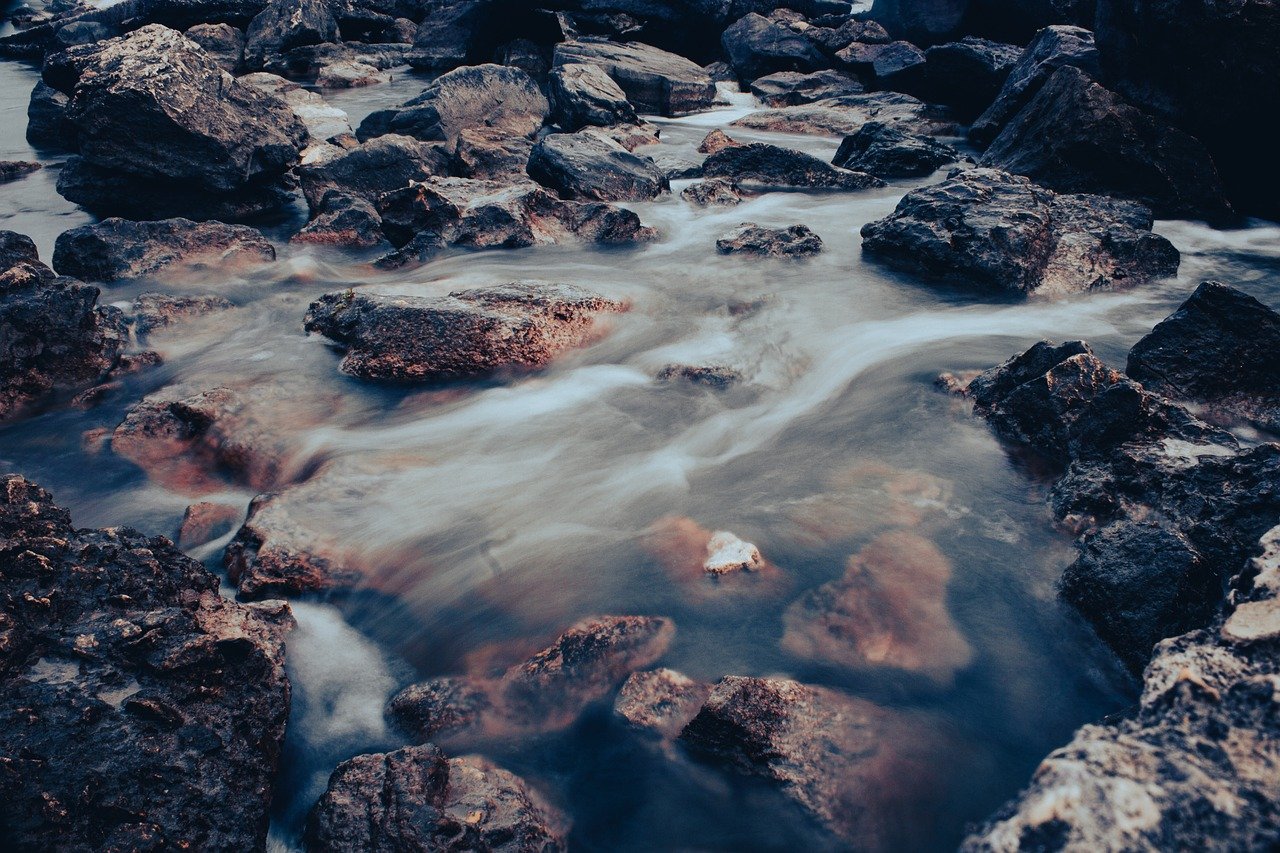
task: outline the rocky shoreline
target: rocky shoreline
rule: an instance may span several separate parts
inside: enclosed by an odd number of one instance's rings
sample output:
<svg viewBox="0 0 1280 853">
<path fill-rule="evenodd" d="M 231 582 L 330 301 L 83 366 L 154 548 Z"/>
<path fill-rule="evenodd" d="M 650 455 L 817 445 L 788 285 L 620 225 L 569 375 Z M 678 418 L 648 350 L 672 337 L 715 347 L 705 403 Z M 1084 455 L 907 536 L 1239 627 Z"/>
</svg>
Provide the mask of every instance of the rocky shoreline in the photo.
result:
<svg viewBox="0 0 1280 853">
<path fill-rule="evenodd" d="M 268 850 L 292 700 L 288 661 L 293 601 L 397 602 L 405 589 L 334 523 L 343 508 L 378 499 L 404 459 L 394 447 L 327 456 L 279 429 L 281 417 L 321 428 L 346 396 L 418 389 L 417 405 L 446 404 L 480 386 L 525 389 L 559 365 L 611 345 L 637 309 L 617 288 L 522 271 L 429 292 L 381 274 L 432 276 L 437 262 L 524 248 L 632 253 L 670 241 L 670 219 L 648 218 L 656 201 L 724 222 L 705 258 L 751 270 L 820 268 L 836 241 L 859 240 L 865 262 L 974 304 L 1082 300 L 1163 286 L 1193 255 L 1156 222 L 1178 218 L 1221 229 L 1280 212 L 1264 116 L 1279 106 L 1280 11 L 1268 0 L 1237 9 L 1172 0 L 1018 3 L 1007 0 L 878 0 L 867 13 L 840 2 L 405 0 L 60 0 L 8 10 L 0 56 L 40 65 L 24 132 L 43 162 L 0 162 L 0 195 L 53 167 L 59 196 L 96 218 L 59 234 L 46 264 L 30 236 L 0 230 L 0 422 L 111 404 L 124 414 L 94 439 L 189 504 L 175 542 L 128 528 L 75 529 L 70 513 L 19 472 L 0 476 L 0 846 L 17 850 Z M 606 724 L 621 747 L 682 775 L 713 774 L 720 788 L 757 784 L 795 813 L 822 849 L 923 849 L 938 842 L 928 814 L 950 781 L 938 755 L 965 755 L 962 728 L 933 708 L 861 694 L 857 678 L 887 671 L 922 692 L 951 690 L 982 654 L 947 604 L 955 566 L 918 520 L 944 502 L 934 484 L 880 471 L 878 519 L 840 572 L 805 589 L 749 541 L 675 514 L 658 519 L 642 545 L 689 606 L 713 613 L 754 597 L 778 599 L 776 648 L 797 672 L 672 669 L 678 613 L 579 613 L 558 631 L 407 680 L 377 713 L 399 748 L 362 748 L 335 766 L 289 845 L 312 850 L 571 850 L 578 805 L 547 775 L 492 760 L 508 748 Z M 1142 689 L 1133 708 L 1084 728 L 1042 762 L 1021 794 L 965 830 L 962 850 L 1165 849 L 1265 850 L 1280 845 L 1280 442 L 1280 315 L 1235 283 L 1207 281 L 1112 368 L 1085 341 L 1041 342 L 984 373 L 938 377 L 1028 470 L 1047 474 L 1051 520 L 1076 543 L 1055 589 Z M 233 294 L 164 291 L 185 275 L 271 275 L 311 253 L 362 267 L 373 287 L 354 281 L 292 305 L 294 330 L 322 348 L 339 390 L 320 396 L 286 379 L 243 386 L 169 377 L 166 346 L 192 324 L 242 312 Z M 881 212 L 842 235 L 732 212 L 774 193 L 838 199 L 884 194 Z M 750 371 L 709 358 L 671 363 L 647 376 L 709 406 L 752 385 Z M 376 92 L 406 74 L 422 74 L 418 94 L 382 100 L 357 123 L 326 100 L 350 88 Z M 692 145 L 670 143 L 669 120 L 727 107 L 726 97 L 754 104 Z M 754 306 L 731 303 L 723 313 L 748 323 Z"/>
</svg>

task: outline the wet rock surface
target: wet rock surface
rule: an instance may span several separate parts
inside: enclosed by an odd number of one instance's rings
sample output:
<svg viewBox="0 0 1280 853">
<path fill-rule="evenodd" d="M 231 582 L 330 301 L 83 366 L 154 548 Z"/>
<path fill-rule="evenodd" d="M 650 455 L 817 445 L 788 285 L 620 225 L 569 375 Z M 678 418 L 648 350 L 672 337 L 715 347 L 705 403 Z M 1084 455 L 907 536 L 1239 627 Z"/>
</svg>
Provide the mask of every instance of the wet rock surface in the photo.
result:
<svg viewBox="0 0 1280 853">
<path fill-rule="evenodd" d="M 215 295 L 193 296 L 176 296 L 155 292 L 140 294 L 134 301 L 131 310 L 135 331 L 141 338 L 154 331 L 197 317 L 233 308 L 234 304 L 225 298 Z"/>
<path fill-rule="evenodd" d="M 780 229 L 770 229 L 751 223 L 745 223 L 719 237 L 716 242 L 717 250 L 723 254 L 745 254 L 778 257 L 800 257 L 817 254 L 822 250 L 822 239 L 805 225 L 797 225 Z"/>
<path fill-rule="evenodd" d="M 737 188 L 733 182 L 724 178 L 713 178 L 692 184 L 681 191 L 681 197 L 685 200 L 700 207 L 717 206 L 734 206 L 741 203 L 743 199 Z"/>
<path fill-rule="evenodd" d="M 668 116 L 677 116 L 709 108 L 715 99 L 715 85 L 704 70 L 688 59 L 640 42 L 621 44 L 600 39 L 581 39 L 559 43 L 555 49 L 553 63 L 556 67 L 571 64 L 583 64 L 598 66 L 615 81 L 638 112 Z"/>
<path fill-rule="evenodd" d="M 0 478 L 0 551 L 3 555 L 0 676 L 3 681 L 0 787 L 5 838 L 18 849 L 265 849 L 271 792 L 289 710 L 289 684 L 283 668 L 284 638 L 293 621 L 282 601 L 243 606 L 220 598 L 217 579 L 162 537 L 148 537 L 132 529 L 76 530 L 48 494 L 19 476 Z"/>
<path fill-rule="evenodd" d="M 809 154 L 767 143 L 754 143 L 728 147 L 709 156 L 703 165 L 703 174 L 709 178 L 727 178 L 736 183 L 749 182 L 765 186 L 837 190 L 857 190 L 883 186 L 883 182 L 873 176 L 836 167 L 824 162 Z"/>
<path fill-rule="evenodd" d="M 879 122 L 867 122 L 854 134 L 844 139 L 833 160 L 836 166 L 854 171 L 864 172 L 881 178 L 898 177 L 915 177 L 929 175 L 940 167 L 960 160 L 960 155 L 955 149 L 928 136 L 906 133 L 892 126 Z"/>
<path fill-rule="evenodd" d="M 651 199 L 670 189 L 668 179 L 650 158 L 632 153 L 611 139 L 590 131 L 549 135 L 534 145 L 527 166 L 529 175 L 540 183 L 558 192 L 562 198 L 601 201 L 635 201 Z"/>
<path fill-rule="evenodd" d="M 298 170 L 303 192 L 313 212 L 318 209 L 325 194 L 333 189 L 375 204 L 383 193 L 408 187 L 411 182 L 419 182 L 434 176 L 448 176 L 450 167 L 449 151 L 440 144 L 420 141 L 412 137 L 394 133 L 374 138 L 318 164 L 303 166 Z"/>
<path fill-rule="evenodd" d="M 88 281 L 111 282 L 151 276 L 175 266 L 201 265 L 230 269 L 275 261 L 275 249 L 256 228 L 212 222 L 196 222 L 180 218 L 148 222 L 111 218 L 97 224 L 83 226 L 65 232 L 58 237 L 52 260 L 56 272 Z"/>
<path fill-rule="evenodd" d="M 1141 283 L 1146 280 L 1176 274 L 1180 253 L 1164 238 L 1151 233 L 1152 214 L 1140 205 L 1099 196 L 1056 194 L 1020 177 L 987 168 L 963 171 L 941 183 L 908 193 L 891 216 L 868 224 L 862 228 L 863 250 L 893 266 L 950 281 L 963 280 L 983 289 L 1022 293 L 1060 294 Z"/>
<path fill-rule="evenodd" d="M 802 35 L 759 14 L 752 13 L 743 16 L 724 31 L 721 42 L 729 64 L 742 80 L 751 80 L 777 72 L 810 72 L 820 70 L 829 63 L 817 47 Z"/>
<path fill-rule="evenodd" d="M 855 133 L 868 121 L 882 121 L 913 133 L 931 134 L 958 133 L 959 127 L 944 108 L 928 105 L 913 96 L 896 92 L 874 92 L 868 94 L 834 97 L 795 106 L 757 111 L 733 122 L 734 126 L 781 133 L 845 136 Z"/>
<path fill-rule="evenodd" d="M 1020 46 L 969 36 L 960 40 L 930 47 L 925 52 L 926 67 L 922 95 L 931 102 L 946 105 L 954 110 L 959 118 L 971 121 L 988 108 L 1000 93 L 1010 73 L 1024 53 Z"/>
<path fill-rule="evenodd" d="M 674 739 L 698 712 L 710 694 L 711 685 L 698 682 L 679 672 L 665 668 L 633 673 L 622 686 L 615 701 L 613 710 L 633 728 L 669 740 Z"/>
<path fill-rule="evenodd" d="M 607 126 L 623 123 L 635 123 L 637 119 L 635 109 L 627 99 L 626 94 L 611 77 L 596 65 L 569 63 L 556 68 L 549 74 L 549 97 L 553 119 L 565 131 L 574 131 L 588 125 Z"/>
<path fill-rule="evenodd" d="M 22 178 L 42 168 L 41 164 L 35 162 L 21 161 L 0 161 L 0 183 L 5 183 Z"/>
<path fill-rule="evenodd" d="M 856 77 L 838 71 L 824 70 L 810 73 L 795 71 L 782 71 L 755 78 L 750 85 L 750 91 L 766 105 L 772 107 L 794 106 L 846 95 L 859 94 L 863 91 L 863 86 Z"/>
</svg>

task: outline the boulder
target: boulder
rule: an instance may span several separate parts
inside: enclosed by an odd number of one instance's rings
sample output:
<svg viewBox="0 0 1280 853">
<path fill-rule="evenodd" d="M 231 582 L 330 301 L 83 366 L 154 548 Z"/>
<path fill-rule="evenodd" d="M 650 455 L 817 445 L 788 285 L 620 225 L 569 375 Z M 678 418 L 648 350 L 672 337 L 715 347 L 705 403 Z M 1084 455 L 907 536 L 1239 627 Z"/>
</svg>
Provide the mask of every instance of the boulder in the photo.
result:
<svg viewBox="0 0 1280 853">
<path fill-rule="evenodd" d="M 315 44 L 339 41 L 338 24 L 326 0 L 270 0 L 259 14 L 253 18 L 245 32 L 244 65 L 252 70 L 262 70 L 270 58 L 284 53 L 294 48 Z"/>
<path fill-rule="evenodd" d="M 364 87 L 389 83 L 392 79 L 391 71 L 384 71 L 362 62 L 354 61 L 339 61 L 321 66 L 316 78 L 316 85 L 322 88 L 335 88 L 340 89 Z"/>
<path fill-rule="evenodd" d="M 290 239 L 292 243 L 324 245 L 356 249 L 391 248 L 382 230 L 382 221 L 376 207 L 364 198 L 334 189 L 325 192 L 314 209 L 312 220 Z"/>
<path fill-rule="evenodd" d="M 0 594 L 7 605 L 0 619 L 0 754 L 5 758 L 0 780 L 0 816 L 8 846 L 26 850 L 154 849 L 265 850 L 272 792 L 290 706 L 290 689 L 284 666 L 284 637 L 293 621 L 283 601 L 244 606 L 219 596 L 217 577 L 181 553 L 165 537 L 149 537 L 132 529 L 76 530 L 48 493 L 17 475 L 0 479 Z"/>
<path fill-rule="evenodd" d="M 186 38 L 198 45 L 222 68 L 230 74 L 237 75 L 244 64 L 245 36 L 242 31 L 226 23 L 202 23 L 187 29 L 184 34 Z"/>
<path fill-rule="evenodd" d="M 306 831 L 307 849 L 318 853 L 360 850 L 438 850 L 537 851 L 547 853 L 566 850 L 567 819 L 545 803 L 518 777 L 478 757 L 447 758 L 436 746 L 409 746 L 387 753 L 357 755 L 338 766 L 310 815 Z"/>
<path fill-rule="evenodd" d="M 67 115 L 68 96 L 39 80 L 33 89 L 27 111 L 26 139 L 33 147 L 67 151 L 75 151 L 78 147 L 78 131 Z"/>
<path fill-rule="evenodd" d="M 0 183 L 7 183 L 26 176 L 43 168 L 38 162 L 19 161 L 0 161 Z"/>
<path fill-rule="evenodd" d="M 896 127 L 878 121 L 865 123 L 857 132 L 843 140 L 832 162 L 838 167 L 869 174 L 882 178 L 905 177 L 921 177 L 931 174 L 942 166 L 956 162 L 961 156 L 955 149 L 928 136 L 904 132 Z"/>
<path fill-rule="evenodd" d="M 478 376 L 496 371 L 524 371 L 542 368 L 562 353 L 585 344 L 597 334 L 596 319 L 600 313 L 626 311 L 626 305 L 573 286 L 522 282 L 457 292 L 438 298 L 386 296 L 351 292 L 327 294 L 309 307 L 304 324 L 307 331 L 322 334 L 346 350 L 341 370 L 364 379 L 416 382 Z"/>
<path fill-rule="evenodd" d="M 572 63 L 559 66 L 550 73 L 548 80 L 548 91 L 552 118 L 561 129 L 572 132 L 588 125 L 603 126 L 637 122 L 636 112 L 623 91 L 599 66 Z"/>
<path fill-rule="evenodd" d="M 510 136 L 531 137 L 541 128 L 549 113 L 549 105 L 534 81 L 522 70 L 492 64 L 458 68 L 437 78 L 416 97 L 393 109 L 374 112 L 361 123 L 356 135 L 362 140 L 389 133 L 403 134 L 427 142 L 443 142 L 452 147 L 464 129 L 490 128 Z"/>
<path fill-rule="evenodd" d="M 924 53 L 914 45 L 905 41 L 895 41 L 883 44 L 855 42 L 837 53 L 836 57 L 844 66 L 874 82 L 877 88 L 909 91 L 921 88 L 925 78 L 926 60 Z"/>
<path fill-rule="evenodd" d="M 977 144 L 985 146 L 995 139 L 1003 128 L 1036 95 L 1047 80 L 1062 66 L 1074 66 L 1096 77 L 1100 74 L 1099 57 L 1092 32 L 1074 26 L 1051 26 L 1038 33 L 1009 70 L 995 98 L 985 110 L 973 123 L 969 131 L 969 138 Z"/>
<path fill-rule="evenodd" d="M 1025 295 L 1034 292 L 1058 295 L 1120 285 L 1131 286 L 1153 278 L 1175 275 L 1181 257 L 1165 238 L 1153 234 L 1151 212 L 1137 204 L 1099 196 L 1056 194 L 1021 177 L 990 169 L 974 169 L 958 173 L 944 182 L 908 193 L 889 217 L 866 224 L 861 230 L 864 251 L 895 267 L 949 281 L 961 281 L 981 289 Z"/>
<path fill-rule="evenodd" d="M 1023 56 L 1023 49 L 1019 46 L 968 36 L 958 41 L 934 46 L 925 51 L 926 68 L 922 96 L 930 102 L 944 104 L 953 109 L 961 120 L 971 121 L 990 107 L 1000 93 L 1011 71 Z"/>
<path fill-rule="evenodd" d="M 449 152 L 439 143 L 422 142 L 412 137 L 398 134 L 390 134 L 370 139 L 355 147 L 318 164 L 301 166 L 298 171 L 303 192 L 312 211 L 318 210 L 321 201 L 328 192 L 334 191 L 375 203 L 382 194 L 408 187 L 414 182 L 422 181 L 430 177 L 448 175 L 451 162 Z"/>
<path fill-rule="evenodd" d="M 638 112 L 666 116 L 678 116 L 709 109 L 716 98 L 716 86 L 703 69 L 685 58 L 636 41 L 625 44 L 596 39 L 576 39 L 556 45 L 552 65 L 584 64 L 597 66 L 615 81 Z"/>
<path fill-rule="evenodd" d="M 1234 218 L 1212 159 L 1197 140 L 1128 104 L 1075 67 L 1067 65 L 1054 73 L 1030 102 L 1004 128 L 980 160 L 981 164 L 1028 176 L 1040 184 L 1061 192 L 1100 192 L 1132 199 L 1151 207 L 1157 216 L 1197 218 L 1220 222 Z"/>
<path fill-rule="evenodd" d="M 308 144 L 302 155 L 303 165 L 314 162 L 318 153 L 332 150 L 328 140 L 337 137 L 350 137 L 352 131 L 346 112 L 332 106 L 316 93 L 304 88 L 299 84 L 273 73 L 257 72 L 237 78 L 241 81 L 283 101 L 306 128 L 308 136 Z"/>
<path fill-rule="evenodd" d="M 928 3 L 921 0 L 875 0 L 869 16 L 895 37 L 907 39 L 920 44 L 932 44 L 946 41 L 961 29 L 971 0 L 934 0 Z"/>
<path fill-rule="evenodd" d="M 225 298 L 217 295 L 189 296 L 176 296 L 155 292 L 148 292 L 139 295 L 134 301 L 130 310 L 136 334 L 142 338 L 156 330 L 197 317 L 233 308 L 234 304 Z"/>
<path fill-rule="evenodd" d="M 1280 315 L 1247 294 L 1220 282 L 1203 282 L 1176 312 L 1157 325 L 1130 350 L 1125 373 L 1151 391 L 1173 399 L 1204 405 L 1206 417 L 1219 421 L 1243 420 L 1274 434 L 1280 434 Z"/>
<path fill-rule="evenodd" d="M 750 92 L 770 107 L 782 107 L 806 104 L 830 98 L 863 93 L 862 84 L 854 77 L 839 71 L 826 70 L 809 73 L 794 71 L 781 71 L 755 79 L 750 85 Z"/>
<path fill-rule="evenodd" d="M 741 203 L 742 197 L 733 182 L 724 178 L 712 178 L 697 182 L 684 189 L 681 193 L 682 198 L 699 207 L 718 206 L 735 206 Z"/>
<path fill-rule="evenodd" d="M 215 266 L 229 269 L 274 261 L 276 256 L 272 244 L 254 227 L 213 222 L 196 222 L 179 218 L 148 222 L 111 218 L 96 224 L 81 226 L 62 233 L 57 239 L 52 261 L 56 272 L 88 281 L 112 282 L 152 276 L 176 266 Z"/>
<path fill-rule="evenodd" d="M 407 60 L 414 68 L 429 71 L 446 71 L 467 64 L 471 60 L 479 58 L 481 52 L 482 32 L 488 17 L 492 13 L 491 4 L 482 0 L 447 0 L 447 2 L 433 2 L 429 13 L 423 17 L 416 30 Z"/>
<path fill-rule="evenodd" d="M 549 135 L 534 145 L 527 166 L 529 177 L 558 192 L 562 198 L 601 201 L 640 201 L 654 198 L 670 189 L 668 179 L 650 158 L 628 152 L 624 147 L 608 138 L 590 131 L 583 131 L 578 133 Z"/>
<path fill-rule="evenodd" d="M 527 167 L 534 145 L 532 141 L 523 137 L 510 137 L 500 132 L 484 129 L 469 129 L 461 132 L 453 153 L 452 164 L 453 172 L 461 177 L 489 181 L 527 181 Z"/>
<path fill-rule="evenodd" d="M 813 72 L 829 66 L 829 61 L 813 43 L 794 31 L 759 14 L 751 13 L 741 18 L 724 31 L 720 42 L 730 65 L 741 80 L 753 80 L 759 77 L 777 72 Z"/>
<path fill-rule="evenodd" d="M 740 143 L 732 139 L 722 130 L 717 128 L 711 131 L 707 134 L 699 145 L 697 151 L 703 154 L 712 154 L 729 147 L 739 145 Z"/>
<path fill-rule="evenodd" d="M 747 182 L 776 187 L 840 190 L 860 190 L 884 185 L 882 181 L 870 175 L 838 168 L 802 152 L 765 143 L 753 143 L 726 148 L 708 157 L 704 164 L 703 174 L 707 177 L 723 177 L 738 183 Z"/>
<path fill-rule="evenodd" d="M 823 246 L 822 239 L 805 225 L 797 225 L 779 229 L 764 228 L 753 223 L 744 223 L 718 238 L 716 242 L 717 251 L 723 254 L 746 254 L 777 257 L 803 257 L 819 253 Z"/>
<path fill-rule="evenodd" d="M 873 43 L 887 43 L 893 40 L 887 31 L 877 22 L 856 17 L 841 17 L 838 22 L 831 20 L 824 25 L 819 25 L 815 22 L 801 30 L 802 34 L 826 53 L 833 55 L 854 42 Z"/>
<path fill-rule="evenodd" d="M 861 95 L 848 95 L 820 100 L 808 104 L 757 111 L 733 122 L 733 126 L 773 132 L 841 136 L 851 135 L 870 120 L 896 125 L 906 132 L 934 135 L 954 135 L 960 130 L 945 108 L 928 105 L 912 96 L 896 92 L 875 92 Z"/>
<path fill-rule="evenodd" d="M 1091 26 L 1093 19 L 1095 3 L 1090 0 L 875 0 L 870 15 L 896 37 L 909 39 L 923 45 L 939 44 L 968 34 L 1011 42 L 1024 43 L 1042 28 L 1052 25 Z"/>
</svg>

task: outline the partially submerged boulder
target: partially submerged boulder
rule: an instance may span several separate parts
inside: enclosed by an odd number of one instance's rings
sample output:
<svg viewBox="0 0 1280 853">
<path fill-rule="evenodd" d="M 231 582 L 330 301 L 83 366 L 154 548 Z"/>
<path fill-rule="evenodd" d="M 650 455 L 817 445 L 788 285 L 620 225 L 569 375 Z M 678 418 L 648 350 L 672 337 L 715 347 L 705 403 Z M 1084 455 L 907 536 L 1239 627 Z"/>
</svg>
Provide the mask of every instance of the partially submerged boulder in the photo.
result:
<svg viewBox="0 0 1280 853">
<path fill-rule="evenodd" d="M 197 222 L 180 218 L 146 222 L 110 218 L 99 223 L 82 226 L 62 233 L 56 240 L 52 266 L 60 273 L 89 281 L 113 282 L 151 276 L 177 266 L 208 265 L 224 268 L 233 268 L 275 261 L 275 249 L 258 230 L 252 227 L 214 222 Z"/>
<path fill-rule="evenodd" d="M 777 257 L 800 257 L 813 255 L 821 252 L 823 245 L 821 238 L 805 225 L 798 225 L 777 229 L 764 228 L 753 223 L 744 223 L 717 239 L 716 248 L 722 254 L 746 254 Z"/>
<path fill-rule="evenodd" d="M 142 338 L 156 330 L 193 318 L 233 308 L 234 304 L 227 299 L 218 295 L 178 296 L 155 292 L 148 292 L 139 295 L 134 301 L 130 311 L 136 334 Z"/>
<path fill-rule="evenodd" d="M 370 139 L 321 163 L 303 166 L 298 170 L 303 192 L 313 213 L 318 210 L 321 201 L 327 192 L 334 190 L 375 203 L 383 193 L 408 187 L 413 182 L 449 174 L 450 158 L 448 150 L 442 144 L 425 142 L 400 134 L 389 134 Z"/>
<path fill-rule="evenodd" d="M 833 164 L 841 168 L 867 173 L 881 178 L 898 177 L 918 177 L 931 174 L 942 166 L 960 160 L 960 154 L 955 149 L 928 136 L 904 132 L 896 127 L 878 121 L 865 123 L 856 133 L 844 139 L 833 159 Z"/>
<path fill-rule="evenodd" d="M 673 740 L 697 713 L 710 694 L 711 685 L 696 681 L 681 673 L 664 668 L 633 673 L 622 686 L 615 700 L 614 710 L 632 729 L 650 733 L 667 740 Z"/>
<path fill-rule="evenodd" d="M 570 62 L 553 69 L 548 78 L 548 90 L 552 118 L 563 130 L 574 131 L 588 125 L 607 126 L 623 123 L 636 123 L 636 111 L 621 88 L 600 66 Z"/>
<path fill-rule="evenodd" d="M 1023 178 L 992 169 L 970 169 L 939 184 L 908 192 L 891 216 L 863 226 L 863 250 L 895 267 L 950 281 L 959 280 L 986 290 L 1022 294 L 1063 294 L 1141 282 L 1177 273 L 1180 253 L 1164 238 L 1151 233 L 1151 213 L 1140 205 L 1099 196 L 1056 194 Z"/>
<path fill-rule="evenodd" d="M 691 203 L 701 207 L 716 206 L 734 206 L 741 203 L 742 197 L 734 183 L 726 178 L 711 178 L 690 185 L 681 191 L 681 197 Z"/>
<path fill-rule="evenodd" d="M 638 112 L 668 116 L 678 116 L 711 108 L 716 95 L 715 84 L 702 68 L 685 58 L 639 42 L 622 44 L 601 39 L 582 38 L 556 44 L 552 65 L 557 67 L 569 64 L 584 64 L 598 66 L 615 81 Z"/>
<path fill-rule="evenodd" d="M 772 132 L 840 136 L 847 136 L 856 132 L 868 121 L 882 121 L 912 133 L 945 135 L 959 133 L 959 127 L 945 108 L 926 104 L 915 97 L 897 92 L 875 92 L 867 94 L 838 96 L 795 106 L 757 111 L 733 122 L 734 126 Z"/>
<path fill-rule="evenodd" d="M 604 136 L 590 131 L 569 134 L 551 134 L 534 145 L 527 166 L 529 175 L 540 183 L 558 192 L 562 198 L 601 201 L 634 201 L 649 200 L 669 190 L 669 181 L 651 158 L 629 152 L 623 146 Z"/>
<path fill-rule="evenodd" d="M 708 157 L 704 164 L 703 173 L 707 178 L 722 177 L 732 180 L 735 184 L 746 182 L 775 187 L 839 190 L 860 190 L 884 185 L 883 181 L 868 174 L 841 169 L 802 152 L 766 143 L 754 143 L 726 148 Z"/>
<path fill-rule="evenodd" d="M 0 161 L 0 183 L 5 183 L 13 181 L 40 170 L 42 168 L 41 163 L 25 161 Z"/>
</svg>

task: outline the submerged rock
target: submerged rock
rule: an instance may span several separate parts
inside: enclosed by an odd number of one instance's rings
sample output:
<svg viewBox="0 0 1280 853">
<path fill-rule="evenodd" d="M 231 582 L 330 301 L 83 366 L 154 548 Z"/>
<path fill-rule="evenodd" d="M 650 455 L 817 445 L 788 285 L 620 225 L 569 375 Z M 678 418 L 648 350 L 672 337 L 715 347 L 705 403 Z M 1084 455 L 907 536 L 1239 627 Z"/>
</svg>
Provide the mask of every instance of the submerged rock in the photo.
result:
<svg viewBox="0 0 1280 853">
<path fill-rule="evenodd" d="M 234 304 L 225 298 L 217 295 L 187 296 L 175 296 L 163 293 L 148 292 L 139 295 L 134 301 L 131 310 L 135 331 L 140 337 L 144 337 L 151 332 L 188 319 L 233 308 Z"/>
<path fill-rule="evenodd" d="M 527 166 L 529 176 L 545 186 L 555 190 L 565 199 L 582 199 L 598 201 L 636 201 L 653 199 L 670 188 L 667 178 L 650 158 L 629 152 L 621 145 L 608 138 L 589 130 L 571 134 L 551 134 L 534 145 Z"/>
<path fill-rule="evenodd" d="M 679 672 L 663 668 L 633 673 L 622 686 L 615 701 L 614 711 L 634 729 L 651 733 L 667 740 L 673 740 L 697 713 L 710 694 L 711 685 L 698 682 Z"/>
<path fill-rule="evenodd" d="M 0 161 L 0 183 L 7 183 L 23 177 L 41 169 L 42 165 L 36 162 L 18 161 Z"/>
<path fill-rule="evenodd" d="M 356 850 L 538 851 L 542 853 L 565 850 L 568 820 L 544 802 L 518 777 L 478 757 L 448 758 L 436 747 L 429 745 L 405 747 L 388 753 L 359 755 L 339 765 L 309 819 L 306 832 L 307 850 L 337 853 Z"/>
<path fill-rule="evenodd" d="M 834 165 L 850 170 L 863 172 L 883 178 L 896 177 L 917 177 L 931 174 L 941 166 L 958 161 L 961 157 L 956 150 L 927 136 L 907 133 L 895 127 L 879 122 L 867 122 L 854 134 L 845 138 L 833 159 Z"/>
<path fill-rule="evenodd" d="M 797 225 L 781 229 L 768 229 L 752 223 L 745 223 L 716 239 L 716 248 L 722 254 L 738 253 L 779 257 L 799 257 L 817 254 L 823 249 L 822 239 L 805 225 Z"/>
<path fill-rule="evenodd" d="M 803 73 L 796 71 L 781 71 L 757 78 L 750 85 L 750 91 L 766 105 L 772 107 L 784 107 L 811 103 L 829 98 L 863 93 L 863 87 L 857 78 L 842 72 L 831 70 L 824 70 L 810 73 Z"/>
<path fill-rule="evenodd" d="M 730 179 L 735 183 L 748 182 L 777 187 L 841 190 L 857 190 L 883 186 L 883 181 L 870 175 L 838 168 L 802 152 L 765 143 L 754 143 L 724 148 L 708 157 L 704 164 L 703 173 L 708 178 L 721 177 Z"/>
<path fill-rule="evenodd" d="M 232 268 L 275 261 L 275 249 L 257 229 L 241 225 L 228 225 L 218 222 L 195 222 L 181 218 L 144 222 L 112 218 L 96 224 L 82 226 L 62 233 L 57 239 L 53 256 L 53 266 L 59 273 L 89 281 L 111 282 L 150 276 L 178 265 L 200 265 Z"/>
<path fill-rule="evenodd" d="M 187 507 L 180 525 L 177 543 L 180 548 L 187 550 L 206 544 L 231 533 L 241 521 L 243 516 L 243 508 L 212 502 L 198 502 Z"/>
<path fill-rule="evenodd" d="M 880 121 L 913 133 L 942 135 L 959 133 L 959 127 L 944 108 L 928 105 L 912 96 L 896 92 L 876 92 L 866 94 L 835 97 L 795 106 L 757 111 L 733 122 L 733 126 L 773 132 L 839 136 L 847 136 L 856 132 L 868 121 Z"/>
<path fill-rule="evenodd" d="M 555 67 L 571 64 L 583 64 L 598 66 L 615 81 L 638 112 L 666 116 L 677 116 L 709 109 L 716 98 L 715 84 L 702 68 L 685 58 L 639 42 L 620 43 L 599 39 L 582 38 L 556 44 L 553 61 Z"/>
<path fill-rule="evenodd" d="M 78 530 L 46 492 L 18 476 L 0 478 L 0 594 L 7 603 L 0 621 L 0 751 L 0 817 L 8 844 L 18 849 L 188 849 L 265 850 L 273 783 L 289 711 L 289 685 L 283 665 L 284 636 L 293 622 L 282 601 L 243 606 L 218 595 L 218 579 L 162 537 L 147 537 L 133 529 Z"/>
<path fill-rule="evenodd" d="M 687 201 L 700 207 L 717 206 L 735 206 L 741 203 L 742 197 L 734 183 L 726 178 L 712 178 L 694 183 L 682 190 L 681 197 Z"/>
<path fill-rule="evenodd" d="M 321 333 L 346 349 L 342 371 L 366 379 L 402 381 L 426 381 L 476 376 L 502 370 L 530 370 L 544 367 L 560 354 L 589 342 L 598 331 L 595 320 L 600 313 L 626 311 L 626 304 L 572 286 L 521 282 L 457 292 L 437 298 L 387 296 L 352 292 L 328 294 L 309 307 L 305 322 L 306 331 Z"/>
<path fill-rule="evenodd" d="M 638 122 L 635 110 L 624 92 L 612 78 L 596 65 L 569 63 L 553 69 L 548 78 L 548 88 L 552 117 L 563 130 L 574 131 L 588 125 L 603 126 Z"/>
<path fill-rule="evenodd" d="M 862 228 L 863 250 L 893 266 L 948 281 L 959 280 L 993 292 L 1062 294 L 1137 283 L 1177 273 L 1180 255 L 1166 239 L 1151 232 L 1152 214 L 1139 204 L 1090 195 L 1054 194 L 1025 178 L 990 169 L 970 169 L 939 184 L 908 192 L 890 217 L 869 223 Z"/>
</svg>

